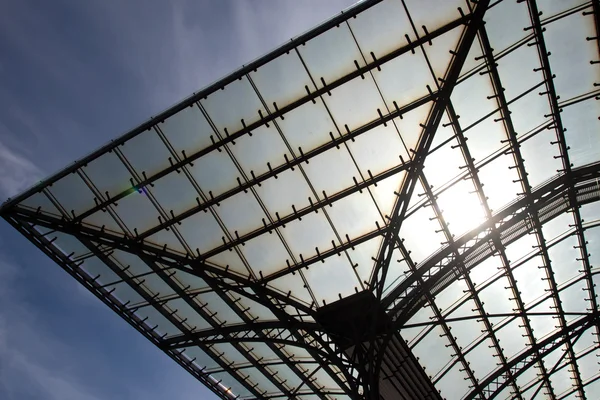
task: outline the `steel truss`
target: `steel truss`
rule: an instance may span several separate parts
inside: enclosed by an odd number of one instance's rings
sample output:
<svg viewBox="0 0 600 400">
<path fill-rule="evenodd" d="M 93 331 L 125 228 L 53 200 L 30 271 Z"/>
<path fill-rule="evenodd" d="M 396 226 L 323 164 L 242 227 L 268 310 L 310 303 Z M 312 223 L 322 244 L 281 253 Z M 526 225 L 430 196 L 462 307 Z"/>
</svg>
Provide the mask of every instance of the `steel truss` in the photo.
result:
<svg viewBox="0 0 600 400">
<path fill-rule="evenodd" d="M 585 331 L 592 330 L 600 337 L 600 323 L 593 275 L 600 273 L 591 266 L 585 232 L 592 227 L 581 219 L 580 207 L 599 200 L 600 162 L 574 168 L 571 164 L 561 116 L 561 109 L 600 96 L 599 90 L 559 102 L 543 31 L 547 21 L 541 19 L 535 0 L 523 1 L 531 20 L 525 37 L 500 53 L 492 49 L 484 21 L 487 9 L 500 3 L 487 0 L 472 1 L 467 14 L 460 8 L 456 19 L 423 35 L 410 20 L 416 39 L 386 55 L 360 66 L 357 61 L 355 70 L 312 90 L 306 85 L 306 95 L 282 107 L 269 107 L 253 85 L 267 113 L 236 132 L 219 132 L 215 127 L 211 145 L 193 154 L 177 153 L 170 144 L 170 166 L 152 175 L 136 171 L 119 147 L 148 129 L 169 144 L 159 123 L 187 107 L 197 108 L 209 119 L 199 100 L 241 78 L 250 78 L 250 72 L 330 29 L 347 21 L 381 1 L 372 0 L 361 3 L 211 86 L 2 206 L 0 214 L 16 229 L 148 339 L 225 400 L 235 396 L 212 375 L 226 372 L 255 398 L 296 398 L 313 393 L 323 400 L 337 395 L 374 399 L 442 399 L 435 385 L 440 378 L 429 378 L 398 330 L 418 326 L 441 327 L 455 358 L 441 376 L 458 363 L 472 389 L 466 398 L 492 399 L 508 386 L 513 396 L 522 398 L 521 391 L 534 388 L 556 398 L 550 375 L 565 367 L 571 372 L 575 395 L 585 399 L 584 387 L 593 381 L 582 381 L 573 344 Z M 308 151 L 287 148 L 293 157 L 259 175 L 242 173 L 237 186 L 218 195 L 201 191 L 188 170 L 196 160 L 214 151 L 226 152 L 236 164 L 231 148 L 235 141 L 270 123 L 284 137 L 277 120 L 304 104 L 322 102 L 336 88 L 380 69 L 397 57 L 422 51 L 437 86 L 429 89 L 427 95 L 393 109 L 358 128 L 331 134 L 331 141 Z M 311 191 L 310 205 L 275 218 L 262 218 L 262 227 L 240 235 L 223 229 L 222 244 L 204 253 L 189 247 L 178 231 L 178 225 L 198 212 L 212 213 L 222 202 L 248 191 L 265 207 L 256 190 L 262 183 L 295 168 L 299 170 L 320 154 L 342 148 L 364 133 L 391 122 L 424 105 L 432 105 L 411 158 L 381 173 L 354 179 L 355 185 L 333 193 Z M 257 273 L 243 259 L 248 275 L 209 262 L 210 257 L 234 251 L 259 236 L 276 233 L 286 247 L 281 231 L 285 226 L 313 213 L 323 212 L 348 196 L 370 190 L 384 179 L 406 173 L 386 224 L 356 237 L 341 236 L 328 218 L 338 240 L 330 249 L 315 249 L 316 254 L 295 257 L 286 246 L 289 257 L 275 273 Z M 278 279 L 302 272 L 331 257 L 344 255 L 350 260 L 349 251 L 371 239 L 382 239 L 371 277 L 356 293 L 372 292 L 376 308 L 367 326 L 354 332 L 353 341 L 326 326 L 315 295 L 310 302 L 275 287 Z M 465 162 L 462 173 L 448 187 L 463 179 L 472 181 L 485 212 L 486 222 L 457 238 L 453 236 L 436 198 L 448 188 L 436 190 L 429 183 L 423 169 L 428 156 L 446 143 L 431 147 L 445 116 Z M 198 190 L 197 205 L 179 215 L 162 209 L 151 193 L 147 195 L 159 210 L 158 224 L 142 233 L 119 222 L 122 234 L 88 223 L 85 219 L 101 211 L 118 219 L 118 204 L 132 192 L 152 188 L 159 179 L 173 172 L 183 174 Z M 574 221 L 567 236 L 576 236 L 582 265 L 577 282 L 584 281 L 590 307 L 586 313 L 568 313 L 562 307 L 558 293 L 564 289 L 555 280 L 548 251 L 554 244 L 542 233 L 542 225 L 565 213 L 571 213 Z M 408 208 L 419 184 L 424 188 L 423 201 L 416 209 L 430 206 L 445 238 L 442 248 L 417 265 L 400 236 L 401 224 L 417 210 Z M 550 289 L 545 297 L 533 305 L 524 303 L 512 270 L 518 265 L 507 259 L 506 247 L 530 233 L 537 241 L 535 256 L 541 257 Z M 521 46 L 536 46 L 543 80 L 511 100 L 506 97 L 496 62 Z M 501 259 L 501 277 L 506 277 L 516 306 L 510 314 L 486 314 L 479 294 L 483 289 L 474 285 L 468 272 L 492 255 Z M 476 74 L 488 75 L 493 88 L 494 111 L 469 126 L 462 126 L 451 98 L 454 86 Z M 538 186 L 531 187 L 520 148 L 524 141 L 546 130 L 554 131 L 561 167 L 557 175 Z M 521 190 L 517 198 L 500 210 L 491 210 L 478 171 L 503 153 L 512 156 Z M 131 189 L 116 193 L 100 192 L 82 167 L 107 152 L 113 152 L 131 173 Z M 503 147 L 489 159 L 476 163 L 468 146 L 465 132 L 497 112 L 507 136 Z M 523 136 L 516 133 L 510 110 L 516 100 L 537 90 L 548 99 L 551 112 L 537 129 Z M 69 174 L 77 174 L 94 194 L 94 206 L 78 214 L 63 207 L 48 187 Z M 463 29 L 443 79 L 436 77 L 424 46 L 453 29 Z M 175 279 L 177 273 L 187 273 L 203 280 L 207 292 L 214 293 L 242 323 L 229 325 L 187 288 Z M 466 296 L 454 309 L 471 300 L 476 305 L 472 316 L 455 318 L 435 307 L 436 296 L 459 279 L 467 285 Z M 118 250 L 135 255 L 176 294 L 167 298 L 144 287 L 144 276 L 133 275 L 111 255 Z M 504 354 L 493 320 L 520 321 L 530 345 L 509 360 Z M 481 382 L 464 356 L 488 338 L 498 358 L 496 369 Z M 486 337 L 467 349 L 460 347 L 447 323 L 475 318 L 485 326 Z M 558 330 L 537 341 L 528 317 L 541 314 L 531 311 L 533 306 L 551 298 Z M 81 267 L 90 257 L 101 260 L 120 281 L 101 284 Z M 173 298 L 180 299 L 210 325 L 200 331 L 167 306 Z M 166 336 L 136 314 L 145 307 L 155 310 L 181 333 Z M 394 251 L 399 251 L 411 271 L 403 281 L 389 288 L 388 274 Z M 87 255 L 65 254 L 53 241 L 58 233 L 76 238 L 87 250 Z M 44 194 L 61 214 L 56 215 L 22 205 L 23 200 L 36 193 Z M 595 0 L 557 15 L 556 20 L 580 11 L 593 17 L 600 38 L 600 2 Z M 108 287 L 125 282 L 144 300 L 137 304 L 122 303 Z M 165 230 L 171 230 L 186 248 L 184 252 L 151 242 L 152 236 Z M 191 347 L 198 347 L 218 365 L 212 368 L 201 367 L 184 352 Z M 264 322 L 248 313 L 247 300 L 257 303 L 277 319 Z M 539 369 L 539 379 L 520 389 L 515 380 L 532 365 Z M 463 69 L 472 45 L 481 47 L 480 65 L 466 74 Z M 247 372 L 254 369 L 268 379 L 278 392 L 270 392 L 252 380 Z M 230 344 L 247 362 L 229 362 L 217 345 Z M 435 314 L 428 322 L 410 324 L 411 317 L 428 304 Z M 565 353 L 549 371 L 541 359 L 564 345 Z M 264 344 L 278 359 L 269 361 L 255 355 L 252 344 Z M 323 371 L 340 389 L 325 388 L 316 376 Z M 296 349 L 307 353 L 312 359 L 299 361 L 290 353 Z M 286 366 L 295 378 L 283 377 L 276 368 Z M 568 323 L 567 316 L 578 316 Z"/>
</svg>

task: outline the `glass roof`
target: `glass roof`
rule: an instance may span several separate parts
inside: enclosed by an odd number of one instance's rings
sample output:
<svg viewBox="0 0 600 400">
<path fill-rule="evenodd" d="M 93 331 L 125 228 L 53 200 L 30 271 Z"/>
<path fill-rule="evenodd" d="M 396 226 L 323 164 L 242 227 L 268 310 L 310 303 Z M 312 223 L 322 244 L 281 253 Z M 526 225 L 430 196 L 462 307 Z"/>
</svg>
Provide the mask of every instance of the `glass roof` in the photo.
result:
<svg viewBox="0 0 600 400">
<path fill-rule="evenodd" d="M 567 0 L 516 1 L 414 0 L 364 1 L 201 91 L 3 205 L 0 211 L 5 219 L 140 332 L 222 398 L 358 398 L 376 393 L 383 398 L 599 398 L 600 370 L 597 363 L 600 326 L 596 284 L 599 276 L 600 223 L 599 42 L 600 5 L 595 1 Z M 363 292 L 370 292 L 388 321 L 386 331 L 357 342 L 350 350 L 320 318 L 325 309 Z M 361 370 L 353 355 L 359 347 L 379 361 L 378 368 Z M 362 375 L 376 370 L 387 375 L 378 377 L 378 390 Z M 411 379 L 397 364 L 402 358 L 416 370 Z"/>
</svg>

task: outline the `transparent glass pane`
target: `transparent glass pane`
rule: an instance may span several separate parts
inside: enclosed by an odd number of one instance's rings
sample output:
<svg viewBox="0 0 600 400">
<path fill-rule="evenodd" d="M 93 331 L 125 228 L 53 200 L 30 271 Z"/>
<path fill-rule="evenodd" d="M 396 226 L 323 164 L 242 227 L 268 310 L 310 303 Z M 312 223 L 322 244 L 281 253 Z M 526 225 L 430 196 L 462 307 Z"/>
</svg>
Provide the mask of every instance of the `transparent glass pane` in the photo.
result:
<svg viewBox="0 0 600 400">
<path fill-rule="evenodd" d="M 201 254 L 203 254 L 212 249 L 222 244 L 221 238 L 224 234 L 221 228 L 211 213 L 199 212 L 183 220 L 181 224 L 176 227 L 190 248 L 194 250 L 198 249 Z"/>
<path fill-rule="evenodd" d="M 404 239 L 406 248 L 411 251 L 411 257 L 413 261 L 420 262 L 442 246 L 442 242 L 446 240 L 442 233 L 436 233 L 435 231 L 440 229 L 439 222 L 435 219 L 435 215 L 431 207 L 421 209 L 404 221 L 400 231 L 400 237 Z"/>
<path fill-rule="evenodd" d="M 413 349 L 415 356 L 419 358 L 421 365 L 425 368 L 428 375 L 436 375 L 443 367 L 446 363 L 453 359 L 452 355 L 453 351 L 451 347 L 445 347 L 449 343 L 444 334 L 442 328 L 438 326 L 429 334 L 425 336 L 423 340 L 416 345 Z"/>
<path fill-rule="evenodd" d="M 154 187 L 151 189 L 154 196 L 165 212 L 170 213 L 172 210 L 174 215 L 178 215 L 185 211 L 197 206 L 196 198 L 199 197 L 199 194 L 185 174 L 182 173 L 172 172 L 154 182 Z"/>
<path fill-rule="evenodd" d="M 274 167 L 281 165 L 285 163 L 285 159 L 284 155 L 291 159 L 287 148 L 278 131 L 272 124 L 268 128 L 265 126 L 260 127 L 252 132 L 252 136 L 245 135 L 236 141 L 236 145 L 230 147 L 235 158 L 245 172 L 249 180 L 252 180 L 252 173 L 257 176 L 269 171 L 267 163 Z"/>
<path fill-rule="evenodd" d="M 244 126 L 244 124 L 249 125 L 260 119 L 259 110 L 264 116 L 266 113 L 259 98 L 246 77 L 242 77 L 226 86 L 220 90 L 214 92 L 206 99 L 199 101 L 206 111 L 209 118 L 221 135 L 226 135 L 225 130 L 230 134 L 240 131 Z"/>
<path fill-rule="evenodd" d="M 499 210 L 510 202 L 514 200 L 518 193 L 523 192 L 520 183 L 515 181 L 519 179 L 512 156 L 507 155 L 503 155 L 478 170 L 478 175 L 483 187 L 484 192 L 487 198 L 488 205 L 492 212 Z"/>
<path fill-rule="evenodd" d="M 303 165 L 310 182 L 320 198 L 323 198 L 322 192 L 324 191 L 329 195 L 333 194 L 343 189 L 354 185 L 353 177 L 358 176 L 358 171 L 349 154 L 343 147 L 338 150 L 337 149 L 324 153 L 320 154 L 312 159 L 309 164 Z"/>
<path fill-rule="evenodd" d="M 311 191 L 305 179 L 297 168 L 292 171 L 291 169 L 279 174 L 277 178 L 271 178 L 262 183 L 260 187 L 255 188 L 262 201 L 266 206 L 269 211 L 271 216 L 275 218 L 276 212 L 282 217 L 293 212 L 292 204 L 297 210 L 301 210 L 310 204 L 308 199 L 311 195 Z"/>
<path fill-rule="evenodd" d="M 526 3 L 520 3 L 509 1 L 502 1 L 487 11 L 484 19 L 486 23 L 485 27 L 490 41 L 491 47 L 494 48 L 496 53 L 505 49 L 528 34 L 522 29 L 531 25 Z"/>
<path fill-rule="evenodd" d="M 523 320 L 521 318 L 517 318 L 507 325 L 503 327 L 495 333 L 505 356 L 509 360 L 514 356 L 525 350 L 529 343 L 528 339 L 524 336 L 526 333 L 525 329 L 519 326 L 523 324 Z"/>
<path fill-rule="evenodd" d="M 600 111 L 598 107 L 598 102 L 589 100 L 564 108 L 561 115 L 563 126 L 566 130 L 565 135 L 566 143 L 570 147 L 569 152 L 570 161 L 577 167 L 589 163 L 594 162 L 600 159 L 600 136 L 598 115 L 600 115 Z"/>
<path fill-rule="evenodd" d="M 466 359 L 470 364 L 476 378 L 482 380 L 491 372 L 497 368 L 495 362 L 490 362 L 490 360 L 494 360 L 496 359 L 495 355 L 497 354 L 491 340 L 488 338 L 477 346 L 465 356 Z"/>
<path fill-rule="evenodd" d="M 359 281 L 352 267 L 346 257 L 333 256 L 326 259 L 324 263 L 318 263 L 314 264 L 307 270 L 303 272 L 319 303 L 323 304 L 323 301 L 331 303 L 355 293 L 359 287 Z"/>
<path fill-rule="evenodd" d="M 454 51 L 458 48 L 459 40 L 465 28 L 461 26 L 443 34 L 432 40 L 431 45 L 423 46 L 436 79 L 440 78 L 444 78 L 453 58 L 451 51 Z M 440 81 L 435 81 L 441 86 Z"/>
<path fill-rule="evenodd" d="M 316 247 L 322 252 L 333 247 L 331 241 L 335 239 L 335 235 L 323 213 L 311 213 L 303 217 L 302 220 L 296 220 L 288 224 L 281 231 L 289 247 L 292 251 L 299 262 L 301 254 L 305 260 L 317 254 Z"/>
<path fill-rule="evenodd" d="M 213 129 L 211 128 L 199 107 L 195 102 L 192 106 L 185 108 L 158 125 L 168 141 L 180 156 L 183 156 L 182 150 L 188 156 L 196 153 L 212 144 L 210 139 L 210 135 L 214 135 Z"/>
<path fill-rule="evenodd" d="M 68 174 L 54 183 L 47 189 L 58 201 L 63 208 L 68 212 L 70 217 L 72 217 L 74 212 L 75 216 L 76 216 L 95 206 L 93 193 L 78 174 Z"/>
<path fill-rule="evenodd" d="M 380 94 L 371 76 L 366 74 L 365 79 L 354 79 L 338 87 L 331 91 L 331 96 L 324 97 L 324 101 L 328 108 L 339 130 L 344 134 L 348 131 L 353 131 L 358 128 L 363 126 L 372 121 L 380 118 L 377 110 L 380 110 L 384 116 L 388 114 Z"/>
<path fill-rule="evenodd" d="M 593 19 L 580 13 L 571 14 L 567 17 L 554 21 L 546 26 L 544 37 L 547 46 L 547 50 L 551 53 L 550 60 L 552 71 L 556 76 L 554 83 L 557 95 L 567 99 L 591 91 L 597 81 L 598 73 L 598 67 L 590 62 L 598 60 L 598 49 L 596 41 L 585 39 L 597 37 Z"/>
<path fill-rule="evenodd" d="M 159 223 L 158 212 L 148 197 L 146 190 L 141 193 L 134 191 L 133 193 L 119 200 L 118 205 L 115 210 L 128 229 L 132 231 L 137 230 L 139 234 L 155 226 Z"/>
<path fill-rule="evenodd" d="M 308 102 L 297 108 L 285 114 L 285 120 L 278 120 L 278 124 L 295 153 L 300 146 L 305 154 L 306 152 L 332 140 L 329 134 L 337 131 L 337 130 L 322 101 L 317 101 L 316 103 Z"/>
<path fill-rule="evenodd" d="M 242 192 L 221 202 L 219 207 L 216 210 L 229 232 L 235 238 L 235 231 L 240 236 L 256 229 L 262 226 L 261 218 L 264 218 L 265 215 L 254 195 L 250 192 L 246 193 Z"/>
<path fill-rule="evenodd" d="M 342 237 L 347 234 L 351 239 L 373 231 L 377 229 L 375 221 L 378 221 L 380 226 L 383 226 L 383 221 L 376 208 L 370 196 L 364 190 L 363 193 L 357 192 L 333 203 L 333 207 L 327 208 L 327 212 L 332 221 L 337 233 Z"/>
<path fill-rule="evenodd" d="M 389 110 L 395 110 L 394 101 L 399 108 L 428 94 L 427 85 L 429 85 L 433 90 L 436 86 L 426 62 L 421 52 L 417 52 L 414 54 L 408 53 L 400 57 L 394 59 L 381 66 L 381 71 L 376 69 L 372 71 L 373 76 L 378 85 L 387 106 Z"/>
<path fill-rule="evenodd" d="M 307 66 L 308 70 L 318 87 L 322 87 L 323 85 L 321 78 L 328 84 L 356 70 L 355 61 L 362 67 L 364 64 L 362 57 L 347 24 L 340 24 L 307 42 L 298 48 L 301 56 Z"/>
<path fill-rule="evenodd" d="M 544 262 L 541 256 L 537 256 L 528 261 L 524 264 L 513 270 L 513 274 L 517 282 L 517 286 L 524 304 L 529 304 L 534 300 L 545 294 L 550 288 L 547 279 L 546 281 L 547 276 L 545 268 L 539 268 L 544 266 Z"/>
<path fill-rule="evenodd" d="M 461 180 L 439 195 L 437 202 L 439 207 L 451 233 L 457 235 L 467 232 L 481 225 L 485 220 L 484 210 L 481 204 L 472 181 Z"/>
<path fill-rule="evenodd" d="M 242 248 L 245 257 L 248 261 L 252 269 L 257 276 L 262 272 L 265 277 L 273 273 L 286 266 L 286 260 L 291 258 L 276 234 L 265 234 L 257 237 L 247 242 Z"/>
<path fill-rule="evenodd" d="M 88 163 L 87 166 L 82 167 L 82 171 L 90 178 L 96 188 L 105 196 L 105 192 L 108 192 L 110 197 L 112 197 L 122 192 L 130 190 L 132 186 L 131 182 L 132 176 L 117 156 L 113 153 L 109 152 Z"/>
<path fill-rule="evenodd" d="M 41 212 L 47 213 L 55 215 L 60 215 L 60 213 L 54 205 L 47 196 L 43 193 L 38 192 L 28 197 L 22 201 L 19 205 L 31 208 L 36 210 L 39 208 Z"/>
<path fill-rule="evenodd" d="M 215 196 L 220 194 L 239 185 L 236 179 L 241 176 L 230 156 L 224 151 L 220 152 L 215 150 L 202 157 L 194 162 L 194 166 L 189 168 L 191 174 L 207 197 L 210 198 L 210 192 Z"/>
<path fill-rule="evenodd" d="M 387 126 L 381 125 L 372 129 L 356 138 L 355 142 L 349 142 L 348 146 L 364 177 L 368 177 L 369 170 L 372 175 L 376 175 L 398 165 L 401 165 L 400 155 L 405 161 L 410 159 L 408 152 L 397 131 L 393 125 L 388 122 Z"/>
<path fill-rule="evenodd" d="M 580 250 L 573 247 L 579 245 L 575 235 L 564 240 L 549 248 L 548 252 L 551 262 L 552 269 L 556 281 L 559 286 L 568 280 L 580 274 L 579 270 L 583 269 L 583 264 L 575 259 L 581 257 Z"/>
<path fill-rule="evenodd" d="M 279 109 L 307 95 L 305 86 L 312 87 L 312 83 L 308 74 L 300 59 L 295 51 L 291 51 L 276 58 L 254 71 L 250 72 L 250 76 L 253 82 L 256 86 L 260 94 L 270 109 L 275 102 Z"/>
<path fill-rule="evenodd" d="M 400 1 L 384 1 L 373 6 L 362 12 L 354 18 L 349 20 L 348 22 L 360 47 L 362 52 L 369 62 L 372 60 L 370 54 L 372 51 L 376 58 L 386 55 L 392 51 L 408 45 L 408 43 L 405 38 L 405 33 L 414 38 L 414 35 L 405 11 Z"/>
<path fill-rule="evenodd" d="M 154 130 L 146 131 L 125 142 L 119 149 L 141 178 L 144 171 L 147 176 L 151 176 L 161 171 L 170 165 L 168 160 L 171 154 L 161 139 Z"/>
<path fill-rule="evenodd" d="M 556 145 L 551 145 L 550 142 L 557 139 L 554 132 L 549 130 L 544 130 L 525 142 L 521 146 L 521 154 L 524 160 L 525 168 L 528 174 L 529 184 L 534 187 L 545 181 L 558 173 L 557 171 L 563 167 L 562 162 L 560 158 L 555 158 L 552 156 L 558 156 L 559 150 Z"/>
</svg>

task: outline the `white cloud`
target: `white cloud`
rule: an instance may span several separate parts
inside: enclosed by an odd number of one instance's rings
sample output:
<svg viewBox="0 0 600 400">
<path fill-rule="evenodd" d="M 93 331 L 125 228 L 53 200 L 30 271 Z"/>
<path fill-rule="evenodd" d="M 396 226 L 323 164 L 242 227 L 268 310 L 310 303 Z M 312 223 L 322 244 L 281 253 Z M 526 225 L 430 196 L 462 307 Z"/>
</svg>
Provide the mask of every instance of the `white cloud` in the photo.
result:
<svg viewBox="0 0 600 400">
<path fill-rule="evenodd" d="M 33 184 L 43 176 L 42 171 L 32 162 L 15 151 L 12 150 L 0 142 L 0 171 L 3 171 L 0 175 L 0 195 L 5 198 L 17 194 Z"/>
</svg>

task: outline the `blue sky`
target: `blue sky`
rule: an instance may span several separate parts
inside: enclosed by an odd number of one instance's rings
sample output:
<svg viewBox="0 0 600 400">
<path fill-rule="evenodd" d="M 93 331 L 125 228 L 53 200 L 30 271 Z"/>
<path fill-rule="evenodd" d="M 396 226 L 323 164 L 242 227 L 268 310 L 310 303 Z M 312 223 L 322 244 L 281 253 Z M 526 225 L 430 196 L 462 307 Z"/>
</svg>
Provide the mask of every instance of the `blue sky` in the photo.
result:
<svg viewBox="0 0 600 400">
<path fill-rule="evenodd" d="M 0 197 L 4 200 L 70 163 L 244 63 L 264 53 L 351 4 L 351 0 L 311 1 L 252 1 L 70 0 L 0 0 L 0 124 Z M 148 342 L 38 251 L 2 220 L 0 224 L 0 399 L 53 399 L 72 400 L 123 399 L 197 399 L 212 398 L 208 390 Z"/>
</svg>

